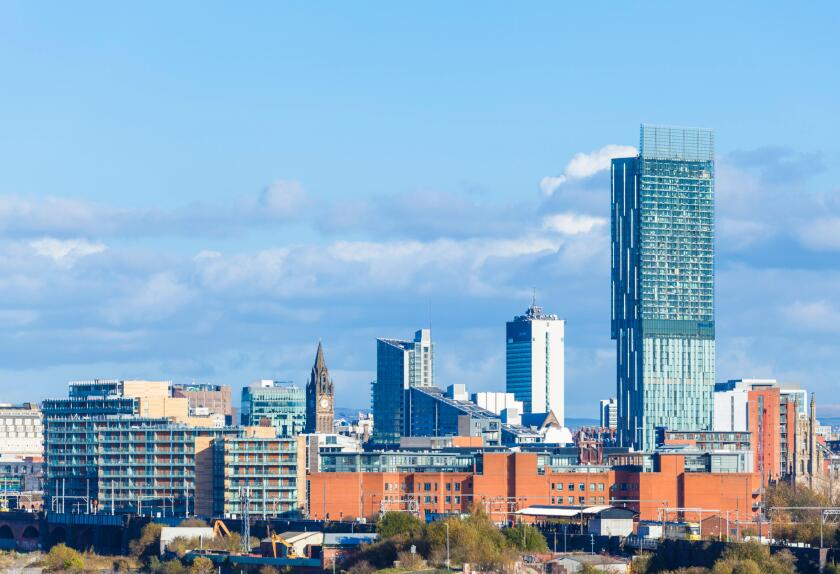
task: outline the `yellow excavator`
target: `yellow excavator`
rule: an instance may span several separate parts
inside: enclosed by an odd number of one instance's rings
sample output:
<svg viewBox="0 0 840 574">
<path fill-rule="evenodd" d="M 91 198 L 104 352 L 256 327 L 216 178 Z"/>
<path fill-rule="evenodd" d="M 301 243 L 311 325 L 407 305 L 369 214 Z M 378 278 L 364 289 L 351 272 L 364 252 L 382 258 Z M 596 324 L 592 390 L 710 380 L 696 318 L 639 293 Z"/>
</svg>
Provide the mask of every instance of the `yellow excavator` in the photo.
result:
<svg viewBox="0 0 840 574">
<path fill-rule="evenodd" d="M 231 533 L 222 520 L 217 520 L 214 522 L 213 531 L 214 537 L 220 537 L 223 535 L 229 538 L 231 537 Z"/>
<path fill-rule="evenodd" d="M 276 534 L 269 532 L 269 536 L 271 541 L 273 557 L 278 559 L 277 546 L 278 542 L 287 548 L 286 558 L 294 559 L 302 557 L 296 553 L 296 552 L 293 544 L 290 543 L 282 537 Z"/>
</svg>

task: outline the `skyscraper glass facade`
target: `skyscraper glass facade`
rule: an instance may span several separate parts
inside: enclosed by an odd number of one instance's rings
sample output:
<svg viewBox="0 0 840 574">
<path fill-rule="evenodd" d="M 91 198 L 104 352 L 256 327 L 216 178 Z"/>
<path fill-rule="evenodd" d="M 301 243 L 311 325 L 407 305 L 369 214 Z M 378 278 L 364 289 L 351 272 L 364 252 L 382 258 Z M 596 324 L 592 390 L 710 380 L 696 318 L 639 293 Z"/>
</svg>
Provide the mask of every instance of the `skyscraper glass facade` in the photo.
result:
<svg viewBox="0 0 840 574">
<path fill-rule="evenodd" d="M 306 398 L 304 389 L 291 384 L 277 381 L 263 381 L 243 388 L 241 398 L 241 421 L 244 426 L 260 426 L 263 419 L 268 420 L 269 424 L 276 429 L 277 437 L 292 437 L 304 432 L 306 425 Z"/>
<path fill-rule="evenodd" d="M 374 421 L 374 441 L 378 444 L 399 444 L 399 439 L 406 431 L 405 402 L 407 389 L 411 387 L 434 387 L 434 347 L 429 329 L 423 329 L 416 332 L 413 341 L 386 339 L 377 339 L 377 378 L 372 384 L 372 406 Z"/>
<path fill-rule="evenodd" d="M 655 428 L 663 426 L 673 430 L 711 429 L 715 361 L 714 288 L 714 138 L 712 130 L 642 125 L 638 157 L 613 159 L 611 168 L 612 190 L 611 228 L 612 232 L 612 337 L 616 340 L 619 437 L 623 444 L 651 450 L 655 445 Z"/>
</svg>

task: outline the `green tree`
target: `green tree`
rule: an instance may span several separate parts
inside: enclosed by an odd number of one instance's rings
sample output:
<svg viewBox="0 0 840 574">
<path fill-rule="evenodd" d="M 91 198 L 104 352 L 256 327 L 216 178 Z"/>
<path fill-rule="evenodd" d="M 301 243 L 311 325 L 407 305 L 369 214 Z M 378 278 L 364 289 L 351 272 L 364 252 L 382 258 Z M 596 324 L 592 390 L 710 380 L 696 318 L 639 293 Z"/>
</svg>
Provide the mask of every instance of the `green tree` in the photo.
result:
<svg viewBox="0 0 840 574">
<path fill-rule="evenodd" d="M 518 526 L 505 528 L 501 531 L 510 546 L 521 551 L 532 552 L 544 552 L 548 550 L 548 546 L 545 538 L 537 528 L 523 523 Z"/>
<path fill-rule="evenodd" d="M 58 544 L 52 548 L 46 556 L 43 562 L 44 570 L 48 572 L 78 572 L 84 570 L 85 564 L 82 554 L 64 544 Z"/>
<path fill-rule="evenodd" d="M 189 570 L 189 574 L 214 574 L 214 565 L 212 561 L 208 558 L 200 556 L 195 558 L 191 565 Z M 747 572 L 742 574 L 748 574 Z"/>
<path fill-rule="evenodd" d="M 159 553 L 160 536 L 162 528 L 162 525 L 154 523 L 148 523 L 142 528 L 140 537 L 129 542 L 129 551 L 132 556 L 137 557 L 156 555 Z"/>
<path fill-rule="evenodd" d="M 376 529 L 381 538 L 391 538 L 396 536 L 413 537 L 422 533 L 425 525 L 420 519 L 409 513 L 405 512 L 386 512 L 379 520 L 376 525 Z"/>
</svg>

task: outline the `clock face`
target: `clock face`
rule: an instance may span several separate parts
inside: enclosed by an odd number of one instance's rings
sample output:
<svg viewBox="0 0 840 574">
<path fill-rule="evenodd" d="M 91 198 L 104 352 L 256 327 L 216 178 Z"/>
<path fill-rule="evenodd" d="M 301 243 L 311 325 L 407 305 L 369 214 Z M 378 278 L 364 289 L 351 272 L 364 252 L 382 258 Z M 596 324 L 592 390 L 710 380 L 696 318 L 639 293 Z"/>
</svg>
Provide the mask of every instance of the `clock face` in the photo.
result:
<svg viewBox="0 0 840 574">
<path fill-rule="evenodd" d="M 329 405 L 329 401 L 326 397 L 322 397 L 320 401 L 320 406 L 323 408 L 327 408 Z"/>
</svg>

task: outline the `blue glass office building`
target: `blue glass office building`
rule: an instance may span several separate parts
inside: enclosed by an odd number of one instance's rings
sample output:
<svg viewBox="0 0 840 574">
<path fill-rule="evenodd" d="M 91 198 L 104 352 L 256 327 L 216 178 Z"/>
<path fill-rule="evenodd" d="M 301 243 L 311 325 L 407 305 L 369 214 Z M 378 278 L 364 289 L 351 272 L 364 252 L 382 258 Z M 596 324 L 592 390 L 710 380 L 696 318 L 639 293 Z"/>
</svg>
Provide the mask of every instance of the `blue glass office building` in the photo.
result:
<svg viewBox="0 0 840 574">
<path fill-rule="evenodd" d="M 612 188 L 611 232 L 612 236 L 612 334 L 617 350 L 618 433 L 621 444 L 647 450 L 655 447 L 655 427 L 666 427 L 673 430 L 711 429 L 715 370 L 714 282 L 714 139 L 712 130 L 641 125 L 639 156 L 612 160 L 611 172 Z"/>
</svg>

